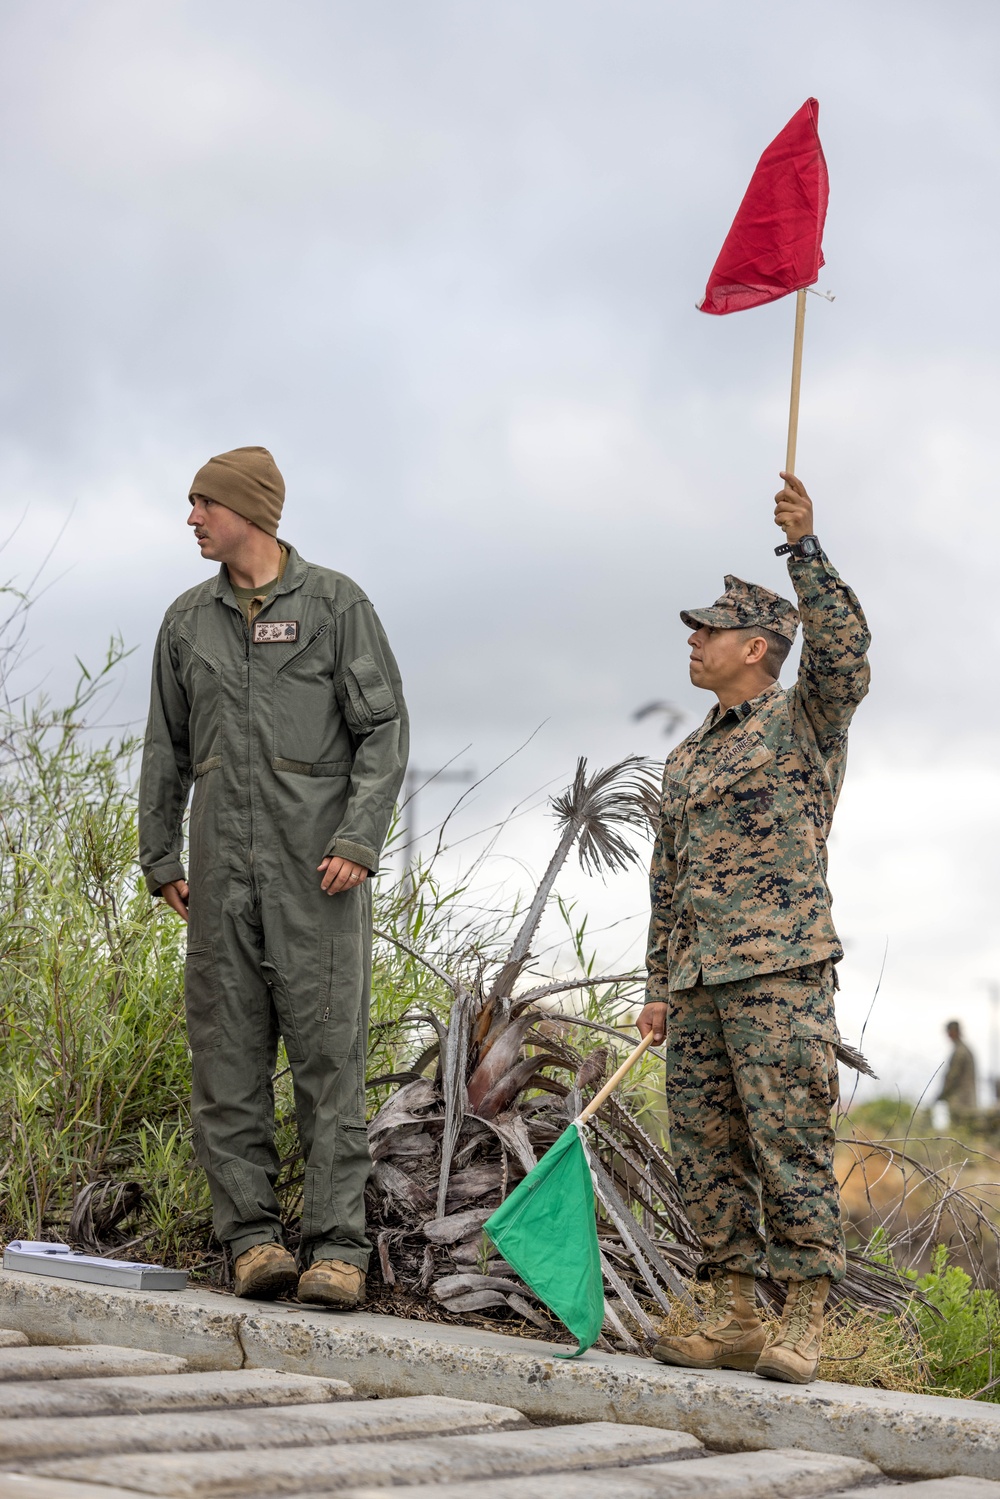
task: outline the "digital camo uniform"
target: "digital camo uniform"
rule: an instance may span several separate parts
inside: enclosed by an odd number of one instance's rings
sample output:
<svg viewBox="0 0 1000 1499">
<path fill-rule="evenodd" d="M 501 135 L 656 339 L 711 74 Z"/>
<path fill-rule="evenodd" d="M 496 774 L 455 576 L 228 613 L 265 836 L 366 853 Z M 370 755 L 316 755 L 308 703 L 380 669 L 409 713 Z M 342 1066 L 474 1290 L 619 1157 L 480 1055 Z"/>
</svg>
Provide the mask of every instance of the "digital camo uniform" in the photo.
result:
<svg viewBox="0 0 1000 1499">
<path fill-rule="evenodd" d="M 762 1273 L 765 1245 L 758 1227 L 763 1207 L 768 1263 L 778 1279 L 842 1278 L 845 1262 L 829 1113 L 837 1094 L 834 964 L 843 954 L 830 914 L 826 844 L 845 769 L 848 725 L 869 684 L 867 623 L 855 596 L 823 555 L 788 563 L 800 610 L 804 641 L 797 683 L 787 691 L 776 682 L 755 698 L 723 713 L 719 704 L 666 761 L 660 826 L 652 860 L 647 999 L 669 1005 L 667 1084 L 673 1154 L 684 1203 L 703 1247 L 702 1276 L 717 1270 Z M 790 603 L 767 590 L 727 576 L 726 592 L 713 608 L 682 613 L 685 623 L 727 628 L 757 625 L 794 639 L 798 616 Z"/>
<path fill-rule="evenodd" d="M 300 1139 L 306 1162 L 300 1258 L 304 1266 L 329 1258 L 365 1269 L 370 1247 L 365 1234 L 363 1195 L 369 1168 L 364 1091 L 371 955 L 371 883 L 367 880 L 332 897 L 322 892 L 317 867 L 324 856 L 343 856 L 375 873 L 407 759 L 407 719 L 397 666 L 370 601 L 350 578 L 307 562 L 285 543 L 284 570 L 251 624 L 243 616 L 226 570 L 181 596 L 168 610 L 155 648 L 150 713 L 143 756 L 140 804 L 141 862 L 151 892 L 182 878 L 182 820 L 191 785 L 189 926 L 185 995 L 193 1074 L 195 1148 L 211 1187 L 216 1232 L 236 1257 L 255 1244 L 281 1242 L 271 1080 L 280 1030 L 292 1070 Z"/>
</svg>

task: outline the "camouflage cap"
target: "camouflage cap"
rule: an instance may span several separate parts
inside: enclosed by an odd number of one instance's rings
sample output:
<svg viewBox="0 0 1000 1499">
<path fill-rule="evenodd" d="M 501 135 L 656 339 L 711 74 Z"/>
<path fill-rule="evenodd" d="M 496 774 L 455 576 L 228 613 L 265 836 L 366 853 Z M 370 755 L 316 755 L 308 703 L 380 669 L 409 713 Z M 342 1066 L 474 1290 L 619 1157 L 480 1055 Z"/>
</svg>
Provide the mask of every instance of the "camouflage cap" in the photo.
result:
<svg viewBox="0 0 1000 1499">
<path fill-rule="evenodd" d="M 684 623 L 695 628 L 704 625 L 719 629 L 728 629 L 756 627 L 766 628 L 790 641 L 794 640 L 799 621 L 798 611 L 788 600 L 762 586 L 747 582 L 732 575 L 725 575 L 725 593 L 711 607 L 681 611 L 680 617 Z"/>
</svg>

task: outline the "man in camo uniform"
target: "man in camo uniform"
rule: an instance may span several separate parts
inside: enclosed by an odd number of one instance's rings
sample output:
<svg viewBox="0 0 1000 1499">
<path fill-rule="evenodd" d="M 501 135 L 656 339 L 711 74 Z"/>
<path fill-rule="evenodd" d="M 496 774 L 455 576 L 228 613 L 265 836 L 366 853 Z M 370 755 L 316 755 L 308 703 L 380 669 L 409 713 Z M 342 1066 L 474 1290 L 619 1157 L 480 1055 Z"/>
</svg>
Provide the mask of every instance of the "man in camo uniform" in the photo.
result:
<svg viewBox="0 0 1000 1499">
<path fill-rule="evenodd" d="M 647 1002 L 638 1020 L 641 1034 L 668 1035 L 667 1085 L 672 1148 L 680 1191 L 703 1250 L 699 1276 L 713 1282 L 713 1305 L 704 1329 L 687 1337 L 664 1337 L 653 1351 L 664 1362 L 698 1368 L 737 1368 L 801 1384 L 816 1376 L 826 1296 L 844 1274 L 845 1257 L 830 1115 L 838 1094 L 834 965 L 843 954 L 830 914 L 826 845 L 845 770 L 848 726 L 869 685 L 867 624 L 857 599 L 827 560 L 813 533 L 812 503 L 799 479 L 784 473 L 785 487 L 776 497 L 775 521 L 787 534 L 788 568 L 800 609 L 765 588 L 727 576 L 725 592 L 713 607 L 681 613 L 691 628 L 690 680 L 716 694 L 719 704 L 666 760 L 661 821 L 652 862 Z M 769 1347 L 757 1312 L 754 1280 L 766 1267 L 790 1288 L 779 1333 Z M 777 679 L 801 617 L 804 640 L 797 682 L 786 691 Z"/>
</svg>

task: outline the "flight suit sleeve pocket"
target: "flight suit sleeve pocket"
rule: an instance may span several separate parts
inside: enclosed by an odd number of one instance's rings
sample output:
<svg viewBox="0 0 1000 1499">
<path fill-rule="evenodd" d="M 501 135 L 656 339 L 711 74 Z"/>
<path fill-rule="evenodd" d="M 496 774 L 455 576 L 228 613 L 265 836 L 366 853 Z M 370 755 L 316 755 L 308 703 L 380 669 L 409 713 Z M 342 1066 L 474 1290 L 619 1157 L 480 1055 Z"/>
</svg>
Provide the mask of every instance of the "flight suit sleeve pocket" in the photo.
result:
<svg viewBox="0 0 1000 1499">
<path fill-rule="evenodd" d="M 394 719 L 398 710 L 393 692 L 372 656 L 365 654 L 354 660 L 346 670 L 342 680 L 342 692 L 345 716 L 351 728 L 357 733 L 366 733 L 378 724 Z"/>
<path fill-rule="evenodd" d="M 321 1055 L 344 1064 L 349 1058 L 357 1035 L 365 973 L 361 934 L 356 932 L 334 934 L 323 943 L 322 953 L 323 991 L 319 1020 L 319 1046 Z"/>
<path fill-rule="evenodd" d="M 829 1128 L 831 1111 L 839 1097 L 839 1078 L 833 1037 L 823 1028 L 792 1020 L 787 1054 L 784 1121 L 787 1128 L 809 1129 Z"/>
<path fill-rule="evenodd" d="M 189 1042 L 192 1053 L 200 1053 L 217 1049 L 221 1043 L 220 997 L 217 959 L 211 943 L 188 945 L 185 963 L 185 1007 Z"/>
</svg>

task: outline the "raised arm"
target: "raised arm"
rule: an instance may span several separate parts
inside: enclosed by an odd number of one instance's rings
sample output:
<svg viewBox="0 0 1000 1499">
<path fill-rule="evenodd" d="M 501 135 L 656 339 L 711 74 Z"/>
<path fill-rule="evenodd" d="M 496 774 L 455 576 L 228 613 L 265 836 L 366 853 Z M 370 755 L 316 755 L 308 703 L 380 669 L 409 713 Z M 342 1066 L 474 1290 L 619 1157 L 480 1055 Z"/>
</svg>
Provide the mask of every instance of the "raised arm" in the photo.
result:
<svg viewBox="0 0 1000 1499">
<path fill-rule="evenodd" d="M 789 553 L 788 568 L 798 601 L 803 634 L 803 645 L 795 694 L 821 742 L 844 734 L 859 703 L 869 691 L 870 673 L 867 655 L 871 637 L 859 600 L 819 550 L 814 555 L 802 557 Z M 786 485 L 775 498 L 775 521 L 792 545 L 813 536 L 813 505 L 801 481 L 791 474 L 782 473 Z"/>
</svg>

